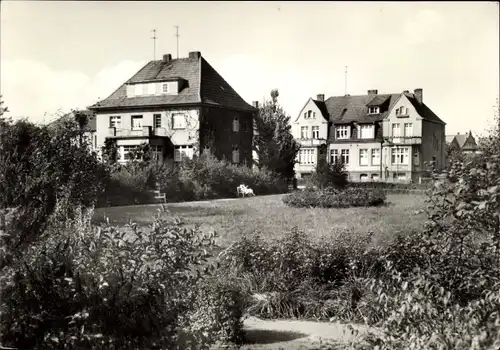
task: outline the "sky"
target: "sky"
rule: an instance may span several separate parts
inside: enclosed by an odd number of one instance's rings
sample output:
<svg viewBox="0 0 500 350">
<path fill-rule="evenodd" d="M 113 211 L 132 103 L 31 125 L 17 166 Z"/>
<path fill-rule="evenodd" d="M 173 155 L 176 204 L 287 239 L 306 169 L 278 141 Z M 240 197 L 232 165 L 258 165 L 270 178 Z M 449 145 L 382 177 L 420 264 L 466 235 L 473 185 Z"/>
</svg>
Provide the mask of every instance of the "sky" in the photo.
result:
<svg viewBox="0 0 500 350">
<path fill-rule="evenodd" d="M 85 107 L 107 97 L 154 56 L 152 30 L 156 28 L 156 59 L 167 53 L 177 56 L 175 25 L 179 26 L 179 55 L 186 58 L 189 51 L 200 51 L 205 58 L 248 103 L 268 98 L 271 90 L 279 89 L 279 102 L 294 119 L 309 98 L 321 93 L 327 97 L 344 95 L 347 65 L 347 93 L 353 95 L 367 94 L 367 90 L 377 89 L 379 93 L 394 93 L 422 88 L 424 101 L 446 124 L 446 134 L 471 131 L 475 134 L 483 134 L 493 122 L 494 105 L 500 93 L 499 2 L 260 2 L 256 1 L 238 2 L 54 1 L 4 1 L 0 2 L 0 93 L 13 118 L 26 117 L 33 122 L 49 122 L 62 112 Z"/>
</svg>

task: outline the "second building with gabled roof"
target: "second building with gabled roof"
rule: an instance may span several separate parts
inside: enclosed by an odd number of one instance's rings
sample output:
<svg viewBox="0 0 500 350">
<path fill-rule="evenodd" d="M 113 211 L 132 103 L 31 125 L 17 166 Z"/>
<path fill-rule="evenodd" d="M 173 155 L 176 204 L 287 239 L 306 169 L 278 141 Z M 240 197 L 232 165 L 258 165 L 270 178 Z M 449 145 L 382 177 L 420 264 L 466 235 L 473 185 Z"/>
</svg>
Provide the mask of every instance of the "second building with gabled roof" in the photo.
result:
<svg viewBox="0 0 500 350">
<path fill-rule="evenodd" d="M 367 94 L 354 96 L 347 95 L 331 97 L 325 100 L 323 95 L 318 95 L 315 100 L 310 98 L 294 122 L 292 128 L 295 137 L 301 145 L 296 170 L 298 177 L 305 177 L 313 172 L 320 156 L 325 156 L 329 162 L 340 161 L 345 163 L 351 181 L 416 181 L 427 174 L 430 164 L 434 164 L 439 170 L 445 166 L 445 124 L 423 101 L 423 89 L 415 89 L 414 93 L 405 92 L 379 95 L 377 90 L 368 90 Z M 325 149 L 324 154 L 319 151 Z"/>
</svg>

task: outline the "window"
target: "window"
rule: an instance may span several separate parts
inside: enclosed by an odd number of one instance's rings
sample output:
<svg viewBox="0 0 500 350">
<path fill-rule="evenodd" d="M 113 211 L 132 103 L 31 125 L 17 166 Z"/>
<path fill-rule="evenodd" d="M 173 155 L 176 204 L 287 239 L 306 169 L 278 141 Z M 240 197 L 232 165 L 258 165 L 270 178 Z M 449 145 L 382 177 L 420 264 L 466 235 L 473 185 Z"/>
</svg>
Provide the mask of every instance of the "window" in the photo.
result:
<svg viewBox="0 0 500 350">
<path fill-rule="evenodd" d="M 371 161 L 372 165 L 380 165 L 380 149 L 372 149 L 371 152 Z"/>
<path fill-rule="evenodd" d="M 313 126 L 312 129 L 312 138 L 315 139 L 319 139 L 319 126 Z"/>
<path fill-rule="evenodd" d="M 234 145 L 232 151 L 232 162 L 236 164 L 238 164 L 240 162 L 239 155 L 239 149 L 237 145 Z"/>
<path fill-rule="evenodd" d="M 315 118 L 315 112 L 314 112 L 310 110 L 305 113 L 304 114 L 304 118 L 307 119 Z"/>
<path fill-rule="evenodd" d="M 191 145 L 180 145 L 174 147 L 174 160 L 175 162 L 179 162 L 184 158 L 192 158 L 193 156 L 193 146 Z"/>
<path fill-rule="evenodd" d="M 155 114 L 153 115 L 154 123 L 154 128 L 161 128 L 162 126 L 161 114 Z"/>
<path fill-rule="evenodd" d="M 349 139 L 349 126 L 337 126 L 336 129 L 336 138 L 339 139 Z"/>
<path fill-rule="evenodd" d="M 379 114 L 380 108 L 378 107 L 369 107 L 368 110 L 368 114 Z"/>
<path fill-rule="evenodd" d="M 134 115 L 136 116 L 132 116 L 131 123 L 132 129 L 135 130 L 140 130 L 142 127 L 142 123 L 143 119 L 142 115 Z"/>
<path fill-rule="evenodd" d="M 371 180 L 375 182 L 379 181 L 379 174 L 372 174 L 371 176 Z"/>
<path fill-rule="evenodd" d="M 330 150 L 330 163 L 333 164 L 338 162 L 339 160 L 339 154 L 337 149 L 334 149 Z"/>
<path fill-rule="evenodd" d="M 142 84 L 135 84 L 134 88 L 135 92 L 135 96 L 141 96 L 143 91 L 142 86 Z"/>
<path fill-rule="evenodd" d="M 393 176 L 394 179 L 398 181 L 403 181 L 407 179 L 406 174 L 407 173 L 394 173 Z"/>
<path fill-rule="evenodd" d="M 172 116 L 172 128 L 175 129 L 185 129 L 186 127 L 186 117 L 184 114 L 180 113 L 173 113 Z"/>
<path fill-rule="evenodd" d="M 409 164 L 409 149 L 407 148 L 392 148 L 392 154 L 391 161 L 393 165 L 405 165 Z"/>
<path fill-rule="evenodd" d="M 131 159 L 131 155 L 130 153 L 134 151 L 138 147 L 136 146 L 123 146 L 123 160 L 129 160 Z"/>
<path fill-rule="evenodd" d="M 374 138 L 374 125 L 360 125 L 360 135 L 359 135 L 361 139 L 370 139 Z"/>
<path fill-rule="evenodd" d="M 248 132 L 248 122 L 244 122 L 243 124 L 243 128 L 244 132 Z"/>
<path fill-rule="evenodd" d="M 409 137 L 413 136 L 413 127 L 412 123 L 405 123 L 404 126 L 404 135 L 405 137 Z"/>
<path fill-rule="evenodd" d="M 301 149 L 299 152 L 299 160 L 300 164 L 315 164 L 315 149 Z"/>
<path fill-rule="evenodd" d="M 239 119 L 238 117 L 234 117 L 233 120 L 233 132 L 238 132 L 239 130 Z"/>
<path fill-rule="evenodd" d="M 97 135 L 94 135 L 94 148 L 97 149 Z"/>
<path fill-rule="evenodd" d="M 119 128 L 120 128 L 121 124 L 121 116 L 110 116 L 110 127 Z"/>
<path fill-rule="evenodd" d="M 360 174 L 360 181 L 363 182 L 367 182 L 368 180 L 369 179 L 367 174 Z"/>
<path fill-rule="evenodd" d="M 369 165 L 368 153 L 368 149 L 360 149 L 359 152 L 359 162 L 360 166 L 365 166 Z"/>
<path fill-rule="evenodd" d="M 395 137 L 400 137 L 400 124 L 398 123 L 393 123 L 392 126 L 392 136 Z"/>
<path fill-rule="evenodd" d="M 163 160 L 163 148 L 160 146 L 151 146 L 151 148 L 152 158 L 157 161 L 159 160 Z"/>
<path fill-rule="evenodd" d="M 349 164 L 349 149 L 342 149 L 341 152 L 341 159 L 344 164 Z"/>
<path fill-rule="evenodd" d="M 408 108 L 406 108 L 402 106 L 397 109 L 396 110 L 396 116 L 406 116 L 410 113 L 409 112 Z"/>
<path fill-rule="evenodd" d="M 306 126 L 302 126 L 301 129 L 301 139 L 305 139 L 308 138 L 308 127 Z"/>
<path fill-rule="evenodd" d="M 162 85 L 162 92 L 164 93 L 168 93 L 168 85 L 169 84 L 165 83 L 163 84 Z"/>
</svg>

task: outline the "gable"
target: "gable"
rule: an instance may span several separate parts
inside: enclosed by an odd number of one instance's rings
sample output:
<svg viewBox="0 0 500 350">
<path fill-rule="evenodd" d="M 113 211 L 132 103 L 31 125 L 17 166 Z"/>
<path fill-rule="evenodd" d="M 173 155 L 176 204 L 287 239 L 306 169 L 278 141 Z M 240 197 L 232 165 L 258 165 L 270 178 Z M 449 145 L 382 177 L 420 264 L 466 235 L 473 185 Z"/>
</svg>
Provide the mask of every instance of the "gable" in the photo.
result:
<svg viewBox="0 0 500 350">
<path fill-rule="evenodd" d="M 225 107 L 253 111 L 256 109 L 243 100 L 243 99 L 211 65 L 201 56 L 200 88 L 200 98 L 202 102 Z"/>
<path fill-rule="evenodd" d="M 328 121 L 328 118 L 324 116 L 324 112 L 326 108 L 320 108 L 321 104 L 311 98 L 310 97 L 304 106 L 295 120 L 294 123 L 297 123 L 308 120 L 320 120 L 323 122 Z M 311 114 L 311 118 L 306 118 L 305 115 L 310 113 Z"/>
</svg>

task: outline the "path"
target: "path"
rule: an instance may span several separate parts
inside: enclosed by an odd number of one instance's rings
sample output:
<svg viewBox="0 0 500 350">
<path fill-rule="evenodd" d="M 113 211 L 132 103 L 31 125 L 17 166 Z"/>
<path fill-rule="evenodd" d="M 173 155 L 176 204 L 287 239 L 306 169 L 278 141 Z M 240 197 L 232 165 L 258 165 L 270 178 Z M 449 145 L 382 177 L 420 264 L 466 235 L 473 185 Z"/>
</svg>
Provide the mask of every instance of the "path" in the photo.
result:
<svg viewBox="0 0 500 350">
<path fill-rule="evenodd" d="M 261 350 L 266 349 L 273 350 L 288 349 L 292 350 L 307 349 L 333 349 L 343 349 L 343 345 L 345 345 L 352 341 L 358 341 L 368 332 L 368 327 L 360 325 L 351 326 L 360 333 L 356 335 L 351 333 L 347 325 L 339 323 L 319 322 L 295 320 L 262 320 L 254 317 L 250 317 L 244 321 L 247 344 L 240 348 L 244 350 Z"/>
</svg>

